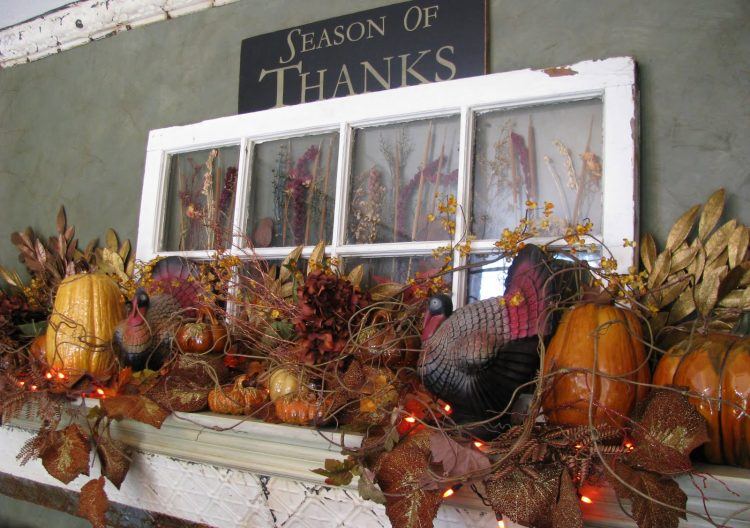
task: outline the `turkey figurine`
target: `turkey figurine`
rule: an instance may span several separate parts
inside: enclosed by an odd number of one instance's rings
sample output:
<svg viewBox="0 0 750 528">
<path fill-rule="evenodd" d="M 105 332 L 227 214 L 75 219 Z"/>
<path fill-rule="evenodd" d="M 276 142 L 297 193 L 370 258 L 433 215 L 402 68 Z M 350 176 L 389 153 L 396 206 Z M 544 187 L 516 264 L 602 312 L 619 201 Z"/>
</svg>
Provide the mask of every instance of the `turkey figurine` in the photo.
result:
<svg viewBox="0 0 750 528">
<path fill-rule="evenodd" d="M 485 420 L 504 410 L 518 387 L 534 378 L 539 365 L 538 349 L 540 336 L 545 337 L 552 333 L 552 323 L 547 313 L 553 292 L 551 262 L 537 246 L 529 245 L 520 250 L 510 267 L 506 278 L 504 295 L 469 304 L 454 311 L 450 297 L 446 295 L 433 296 L 429 300 L 422 333 L 423 349 L 419 363 L 419 373 L 426 388 L 452 406 L 454 420 L 458 423 Z M 475 435 L 485 436 L 498 430 L 485 428 L 473 431 Z"/>
<path fill-rule="evenodd" d="M 168 355 L 180 314 L 190 310 L 196 306 L 200 287 L 194 265 L 183 258 L 171 256 L 158 261 L 152 268 L 150 280 L 147 287 L 138 288 L 132 302 L 131 310 L 127 317 L 117 325 L 113 338 L 113 344 L 123 367 L 131 367 L 135 372 L 146 369 L 157 370 Z"/>
</svg>

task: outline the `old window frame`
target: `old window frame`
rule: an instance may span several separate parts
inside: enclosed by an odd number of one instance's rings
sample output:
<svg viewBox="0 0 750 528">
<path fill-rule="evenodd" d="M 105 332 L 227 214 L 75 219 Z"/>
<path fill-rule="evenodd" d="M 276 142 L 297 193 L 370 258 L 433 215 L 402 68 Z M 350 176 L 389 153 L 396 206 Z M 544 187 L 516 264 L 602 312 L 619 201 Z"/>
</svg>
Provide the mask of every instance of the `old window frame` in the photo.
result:
<svg viewBox="0 0 750 528">
<path fill-rule="evenodd" d="M 239 169 L 233 218 L 233 243 L 229 253 L 247 257 L 243 235 L 248 216 L 247 203 L 250 193 L 253 145 L 260 142 L 338 131 L 339 137 L 332 243 L 326 246 L 326 254 L 339 257 L 373 257 L 428 256 L 438 247 L 458 243 L 465 227 L 465 217 L 457 214 L 454 240 L 384 243 L 362 245 L 346 244 L 344 231 L 351 173 L 354 131 L 358 128 L 458 115 L 460 122 L 457 200 L 463 211 L 471 211 L 471 190 L 475 117 L 482 112 L 596 98 L 602 100 L 603 166 L 602 196 L 603 208 L 602 224 L 597 231 L 618 262 L 618 271 L 624 272 L 635 262 L 634 248 L 623 246 L 623 239 L 633 240 L 638 232 L 637 107 L 636 68 L 632 57 L 619 57 L 539 70 L 522 70 L 396 89 L 261 111 L 209 120 L 189 125 L 153 130 L 149 135 L 145 164 L 136 256 L 139 260 L 146 261 L 156 257 L 176 254 L 195 259 L 211 258 L 213 251 L 159 251 L 159 245 L 164 229 L 170 155 L 204 149 L 232 145 L 240 146 Z M 452 280 L 454 303 L 461 305 L 467 285 L 467 272 L 457 272 Z M 254 255 L 270 259 L 285 257 L 294 247 L 255 248 Z M 472 253 L 486 253 L 492 250 L 494 240 L 477 240 L 472 243 Z M 462 265 L 466 259 L 456 252 L 453 265 Z M 303 256 L 310 255 L 313 245 L 303 249 Z"/>
</svg>

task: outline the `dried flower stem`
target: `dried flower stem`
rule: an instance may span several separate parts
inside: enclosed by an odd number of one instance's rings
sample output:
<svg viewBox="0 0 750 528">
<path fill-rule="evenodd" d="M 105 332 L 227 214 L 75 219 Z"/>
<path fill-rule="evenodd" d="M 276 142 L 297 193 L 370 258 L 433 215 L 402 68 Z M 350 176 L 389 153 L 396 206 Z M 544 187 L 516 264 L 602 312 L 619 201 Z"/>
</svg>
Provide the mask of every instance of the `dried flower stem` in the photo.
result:
<svg viewBox="0 0 750 528">
<path fill-rule="evenodd" d="M 517 211 L 520 205 L 520 194 L 521 184 L 518 172 L 517 162 L 515 148 L 512 139 L 512 134 L 508 142 L 509 156 L 513 197 L 514 205 Z"/>
<path fill-rule="evenodd" d="M 534 129 L 531 114 L 529 117 L 529 122 L 527 138 L 528 147 L 529 169 L 529 175 L 530 183 L 528 191 L 528 199 L 532 201 L 537 201 L 538 183 L 538 179 L 536 161 L 535 136 L 535 131 Z"/>
<path fill-rule="evenodd" d="M 323 142 L 322 140 L 316 152 L 310 182 L 308 189 L 307 204 L 307 210 L 304 237 L 304 245 L 308 245 L 310 226 L 312 219 L 312 206 L 316 190 L 316 184 L 320 161 L 320 154 L 322 150 Z"/>
<path fill-rule="evenodd" d="M 425 173 L 427 166 L 429 154 L 432 148 L 433 132 L 433 124 L 430 120 L 428 131 L 428 135 L 425 147 L 422 164 L 421 166 L 419 183 L 417 191 L 415 212 L 412 227 L 411 239 L 412 241 L 416 240 L 418 225 L 422 207 L 422 197 L 424 185 Z"/>
<path fill-rule="evenodd" d="M 581 174 L 578 183 L 575 203 L 573 211 L 573 216 L 570 223 L 574 224 L 578 222 L 578 218 L 580 214 L 580 207 L 583 199 L 583 195 L 586 190 L 585 182 L 589 172 L 588 165 L 584 162 L 582 165 Z M 592 137 L 593 125 L 593 116 L 590 123 L 590 126 L 586 146 L 583 152 L 589 152 Z"/>
<path fill-rule="evenodd" d="M 330 140 L 329 146 L 323 185 L 323 190 L 321 215 L 318 233 L 318 241 L 324 241 L 327 210 L 327 193 L 331 171 L 333 147 L 333 140 Z"/>
<path fill-rule="evenodd" d="M 285 196 L 283 212 L 282 227 L 282 246 L 286 246 L 286 242 L 288 225 L 288 212 L 290 199 L 290 195 L 288 191 L 285 191 Z M 291 140 L 288 140 L 287 145 L 287 166 L 286 168 L 287 180 L 291 171 Z"/>
<path fill-rule="evenodd" d="M 397 141 L 395 145 L 395 158 L 393 174 L 394 182 L 394 197 L 393 201 L 394 207 L 393 236 L 393 242 L 398 242 L 399 207 L 398 207 L 400 195 L 401 161 L 401 146 L 400 141 Z"/>
</svg>

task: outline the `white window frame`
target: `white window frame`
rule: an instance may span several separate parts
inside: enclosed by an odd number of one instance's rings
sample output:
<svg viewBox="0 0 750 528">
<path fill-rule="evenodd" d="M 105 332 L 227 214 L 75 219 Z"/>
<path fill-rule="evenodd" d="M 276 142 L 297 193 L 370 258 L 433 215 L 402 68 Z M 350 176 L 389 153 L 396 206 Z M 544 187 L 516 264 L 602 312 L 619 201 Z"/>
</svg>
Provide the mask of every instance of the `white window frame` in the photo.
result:
<svg viewBox="0 0 750 528">
<path fill-rule="evenodd" d="M 624 272 L 635 263 L 635 249 L 623 246 L 623 239 L 634 240 L 638 232 L 637 109 L 636 68 L 632 57 L 619 57 L 542 70 L 523 70 L 395 89 L 220 118 L 188 125 L 154 130 L 149 134 L 144 174 L 136 256 L 141 261 L 174 254 L 199 259 L 210 258 L 214 251 L 159 251 L 159 244 L 163 234 L 170 155 L 230 145 L 240 146 L 239 165 L 233 221 L 233 244 L 230 252 L 240 257 L 248 253 L 243 248 L 248 215 L 247 204 L 251 182 L 252 155 L 254 143 L 338 131 L 339 143 L 332 243 L 325 248 L 327 254 L 339 257 L 373 257 L 428 256 L 438 247 L 460 242 L 466 220 L 460 213 L 457 217 L 455 240 L 385 243 L 362 245 L 345 244 L 344 226 L 348 206 L 352 145 L 355 128 L 455 115 L 460 117 L 457 201 L 463 211 L 471 211 L 471 190 L 475 117 L 480 112 L 597 98 L 602 100 L 603 166 L 602 196 L 603 208 L 602 222 L 597 231 L 618 262 L 618 271 Z M 461 305 L 468 275 L 459 271 L 453 278 L 454 303 Z M 263 258 L 280 258 L 292 251 L 291 247 L 257 248 L 254 253 Z M 472 253 L 487 253 L 493 249 L 493 240 L 477 240 L 472 243 Z M 453 265 L 462 265 L 466 260 L 456 252 Z M 303 249 L 303 256 L 310 255 L 313 245 Z M 530 242 L 544 243 L 550 240 L 541 237 Z"/>
</svg>

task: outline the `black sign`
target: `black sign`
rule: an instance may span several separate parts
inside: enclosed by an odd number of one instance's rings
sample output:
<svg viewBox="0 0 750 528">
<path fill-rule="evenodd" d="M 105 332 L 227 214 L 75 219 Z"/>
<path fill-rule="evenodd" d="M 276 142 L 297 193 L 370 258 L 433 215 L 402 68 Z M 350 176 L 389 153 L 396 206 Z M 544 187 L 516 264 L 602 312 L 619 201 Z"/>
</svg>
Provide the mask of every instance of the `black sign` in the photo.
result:
<svg viewBox="0 0 750 528">
<path fill-rule="evenodd" d="M 486 70 L 486 0 L 414 0 L 408 2 L 339 17 L 246 39 L 242 41 L 238 112 L 242 113 L 312 101 L 484 74 Z"/>
</svg>

